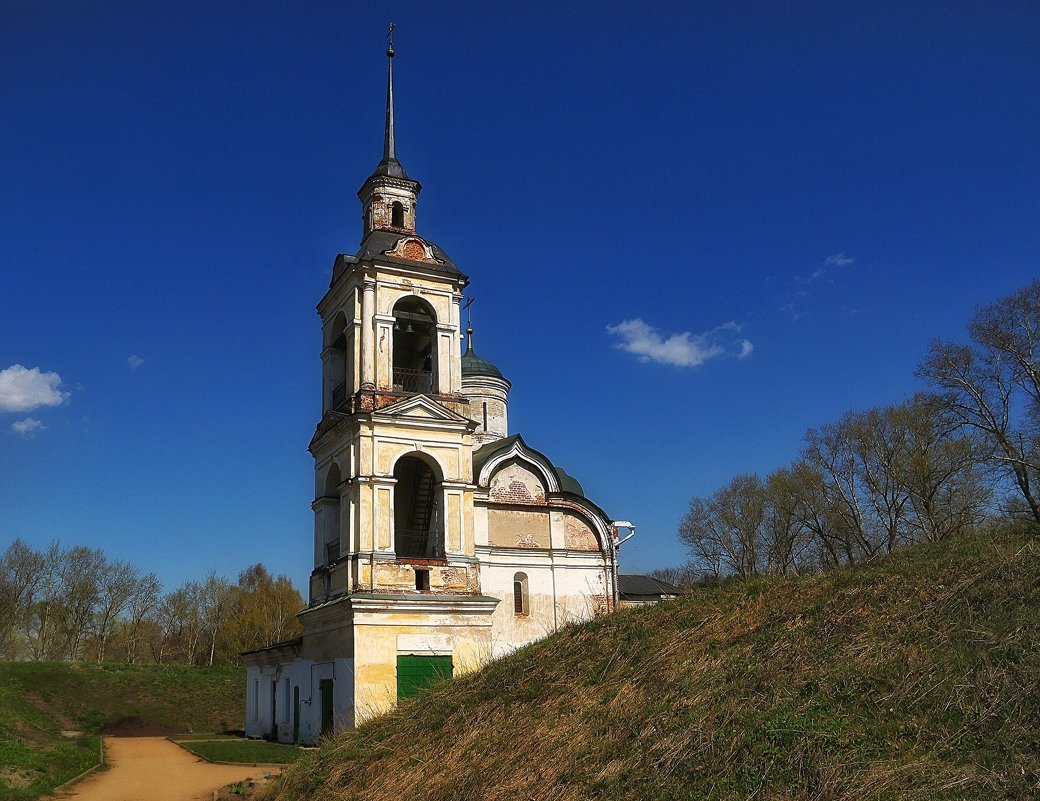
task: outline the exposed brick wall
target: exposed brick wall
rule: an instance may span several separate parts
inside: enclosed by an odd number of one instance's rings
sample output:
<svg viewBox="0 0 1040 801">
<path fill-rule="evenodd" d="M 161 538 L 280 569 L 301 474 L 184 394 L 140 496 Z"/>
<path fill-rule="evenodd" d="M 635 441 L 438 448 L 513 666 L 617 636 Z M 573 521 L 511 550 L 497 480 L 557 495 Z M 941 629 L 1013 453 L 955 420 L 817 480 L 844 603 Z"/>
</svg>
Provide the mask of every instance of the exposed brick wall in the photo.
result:
<svg viewBox="0 0 1040 801">
<path fill-rule="evenodd" d="M 568 514 L 565 523 L 565 531 L 566 547 L 575 550 L 594 551 L 599 549 L 597 537 L 586 524 Z"/>
<path fill-rule="evenodd" d="M 489 489 L 489 497 L 493 502 L 526 505 L 545 504 L 545 492 L 540 480 L 533 473 L 514 463 L 499 470 L 492 479 Z"/>
</svg>

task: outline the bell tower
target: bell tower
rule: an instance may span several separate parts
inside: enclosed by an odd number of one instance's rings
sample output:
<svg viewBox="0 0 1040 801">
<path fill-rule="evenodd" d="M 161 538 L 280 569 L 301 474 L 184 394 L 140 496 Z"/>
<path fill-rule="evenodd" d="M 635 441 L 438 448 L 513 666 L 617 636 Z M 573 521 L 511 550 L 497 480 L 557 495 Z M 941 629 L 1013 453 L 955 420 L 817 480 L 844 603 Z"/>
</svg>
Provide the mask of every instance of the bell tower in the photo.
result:
<svg viewBox="0 0 1040 801">
<path fill-rule="evenodd" d="M 468 281 L 442 249 L 417 233 L 415 213 L 420 184 L 408 176 L 395 152 L 393 44 L 387 49 L 388 71 L 383 157 L 357 193 L 363 209 L 363 238 L 357 254 L 336 257 L 330 289 L 317 307 L 323 326 L 322 373 L 322 417 L 309 448 L 315 460 L 314 568 L 310 589 L 311 605 L 364 593 L 480 595 L 479 567 L 474 556 L 472 454 L 477 423 L 471 419 L 469 399 L 463 394 L 460 331 L 460 299 Z"/>
</svg>

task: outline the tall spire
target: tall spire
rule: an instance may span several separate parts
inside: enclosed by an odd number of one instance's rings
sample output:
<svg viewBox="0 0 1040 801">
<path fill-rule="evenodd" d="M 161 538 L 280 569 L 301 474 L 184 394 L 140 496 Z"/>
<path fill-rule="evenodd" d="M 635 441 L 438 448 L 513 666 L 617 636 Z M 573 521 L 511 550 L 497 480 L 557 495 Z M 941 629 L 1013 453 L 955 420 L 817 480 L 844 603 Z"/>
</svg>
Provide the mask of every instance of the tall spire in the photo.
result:
<svg viewBox="0 0 1040 801">
<path fill-rule="evenodd" d="M 395 147 L 394 116 L 393 85 L 393 59 L 395 52 L 393 48 L 392 35 L 396 23 L 390 22 L 388 32 L 388 48 L 386 52 L 388 59 L 388 76 L 383 161 L 396 160 Z"/>
<path fill-rule="evenodd" d="M 383 156 L 372 175 L 383 175 L 406 180 L 411 180 L 396 157 L 394 109 L 393 82 L 393 58 L 395 54 L 393 46 L 392 35 L 396 25 L 391 22 L 387 31 L 388 47 L 386 53 L 388 60 L 388 75 L 385 124 Z"/>
</svg>

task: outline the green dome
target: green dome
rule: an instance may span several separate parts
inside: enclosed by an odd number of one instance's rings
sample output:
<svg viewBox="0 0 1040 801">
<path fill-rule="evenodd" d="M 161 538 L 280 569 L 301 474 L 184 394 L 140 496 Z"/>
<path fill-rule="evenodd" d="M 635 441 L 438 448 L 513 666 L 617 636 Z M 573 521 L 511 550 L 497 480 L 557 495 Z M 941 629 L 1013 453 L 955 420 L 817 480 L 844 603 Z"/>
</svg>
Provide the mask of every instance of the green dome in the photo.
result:
<svg viewBox="0 0 1040 801">
<path fill-rule="evenodd" d="M 492 363 L 477 356 L 470 347 L 463 355 L 461 359 L 461 372 L 463 377 L 477 375 L 489 376 L 505 380 L 503 375 L 499 369 Z"/>
</svg>

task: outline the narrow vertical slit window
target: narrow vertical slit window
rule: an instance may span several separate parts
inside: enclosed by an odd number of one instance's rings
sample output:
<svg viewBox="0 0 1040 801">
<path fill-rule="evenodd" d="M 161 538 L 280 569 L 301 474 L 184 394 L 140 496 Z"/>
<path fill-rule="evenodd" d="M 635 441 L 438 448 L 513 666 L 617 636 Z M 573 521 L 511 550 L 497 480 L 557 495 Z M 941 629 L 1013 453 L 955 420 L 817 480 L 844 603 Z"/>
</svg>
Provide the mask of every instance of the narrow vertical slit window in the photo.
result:
<svg viewBox="0 0 1040 801">
<path fill-rule="evenodd" d="M 485 400 L 483 403 L 483 429 L 486 433 L 488 429 L 488 420 L 487 403 Z"/>
</svg>

